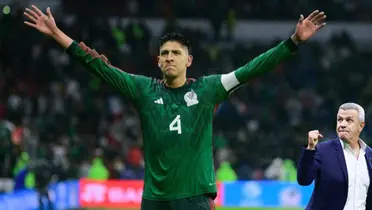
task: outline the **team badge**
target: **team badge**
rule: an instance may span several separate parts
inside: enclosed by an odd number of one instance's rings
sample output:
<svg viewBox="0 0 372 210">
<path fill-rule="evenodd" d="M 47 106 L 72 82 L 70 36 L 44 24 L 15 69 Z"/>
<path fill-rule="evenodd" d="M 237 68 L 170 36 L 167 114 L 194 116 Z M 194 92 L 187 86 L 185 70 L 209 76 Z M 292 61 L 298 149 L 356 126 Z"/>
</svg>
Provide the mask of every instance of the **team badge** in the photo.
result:
<svg viewBox="0 0 372 210">
<path fill-rule="evenodd" d="M 191 106 L 199 103 L 199 102 L 197 98 L 197 94 L 192 90 L 188 92 L 184 95 L 184 99 L 187 105 L 187 106 Z"/>
</svg>

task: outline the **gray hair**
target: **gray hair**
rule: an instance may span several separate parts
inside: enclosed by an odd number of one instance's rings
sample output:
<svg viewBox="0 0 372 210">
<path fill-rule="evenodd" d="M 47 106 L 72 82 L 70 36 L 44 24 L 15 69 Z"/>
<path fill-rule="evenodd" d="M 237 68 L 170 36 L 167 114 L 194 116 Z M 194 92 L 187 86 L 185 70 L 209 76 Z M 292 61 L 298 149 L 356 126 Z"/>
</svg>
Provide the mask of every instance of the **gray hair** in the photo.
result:
<svg viewBox="0 0 372 210">
<path fill-rule="evenodd" d="M 363 108 L 363 107 L 358 104 L 350 102 L 346 103 L 345 103 L 340 106 L 339 109 L 346 110 L 356 110 L 358 114 L 359 119 L 361 122 L 365 122 L 365 112 Z"/>
</svg>

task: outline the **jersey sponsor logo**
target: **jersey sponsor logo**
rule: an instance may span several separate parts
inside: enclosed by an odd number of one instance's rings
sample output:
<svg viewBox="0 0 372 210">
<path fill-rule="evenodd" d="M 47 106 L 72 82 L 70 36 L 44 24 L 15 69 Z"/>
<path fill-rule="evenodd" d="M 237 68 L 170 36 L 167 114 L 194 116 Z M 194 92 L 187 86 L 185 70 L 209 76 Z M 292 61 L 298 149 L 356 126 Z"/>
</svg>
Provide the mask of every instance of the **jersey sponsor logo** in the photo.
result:
<svg viewBox="0 0 372 210">
<path fill-rule="evenodd" d="M 190 106 L 198 104 L 199 102 L 197 98 L 197 94 L 192 90 L 188 92 L 184 95 L 184 99 L 188 107 L 189 106 Z"/>
<path fill-rule="evenodd" d="M 163 99 L 161 98 L 156 100 L 153 102 L 159 104 L 164 104 Z"/>
</svg>

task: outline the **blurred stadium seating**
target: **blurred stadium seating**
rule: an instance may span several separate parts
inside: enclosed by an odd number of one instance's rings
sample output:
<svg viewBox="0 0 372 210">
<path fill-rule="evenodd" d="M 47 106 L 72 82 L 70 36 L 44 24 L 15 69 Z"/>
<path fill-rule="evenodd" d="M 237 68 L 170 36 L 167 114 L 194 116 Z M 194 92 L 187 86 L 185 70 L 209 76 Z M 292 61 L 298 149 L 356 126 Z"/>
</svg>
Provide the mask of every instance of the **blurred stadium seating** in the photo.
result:
<svg viewBox="0 0 372 210">
<path fill-rule="evenodd" d="M 367 143 L 371 143 L 372 129 L 368 124 L 372 111 L 372 78 L 370 74 L 372 67 L 372 39 L 355 37 L 353 33 L 363 36 L 362 31 L 352 31 L 357 24 L 360 30 L 372 30 L 372 0 L 297 1 L 261 0 L 248 1 L 238 0 L 197 1 L 155 0 L 151 1 L 139 0 L 113 1 L 84 0 L 74 1 L 70 0 L 52 1 L 35 0 L 11 4 L 11 14 L 1 14 L 0 28 L 0 118 L 2 125 L 12 128 L 11 142 L 6 142 L 8 138 L 2 137 L 0 160 L 3 166 L 0 174 L 3 179 L 14 177 L 14 169 L 23 151 L 28 154 L 31 161 L 50 157 L 63 169 L 58 175 L 58 181 L 87 177 L 93 157 L 102 157 L 112 179 L 142 179 L 142 173 L 132 173 L 132 167 L 143 167 L 141 150 L 142 142 L 139 119 L 132 104 L 98 79 L 92 77 L 80 66 L 73 62 L 60 47 L 51 40 L 24 26 L 22 12 L 25 4 L 50 5 L 61 29 L 78 41 L 83 41 L 110 59 L 111 63 L 127 72 L 155 77 L 161 76 L 156 64 L 156 42 L 159 35 L 169 31 L 179 31 L 184 33 L 192 40 L 194 61 L 188 75 L 195 78 L 209 74 L 229 72 L 263 52 L 282 40 L 283 34 L 276 36 L 279 32 L 262 27 L 261 22 L 278 27 L 296 23 L 299 14 L 306 14 L 315 9 L 325 10 L 330 20 L 345 30 L 327 31 L 326 35 L 303 45 L 292 60 L 281 65 L 269 74 L 255 79 L 232 95 L 231 99 L 220 106 L 216 114 L 215 127 L 215 147 L 216 169 L 222 161 L 229 161 L 240 180 L 284 179 L 277 176 L 269 176 L 265 171 L 276 158 L 296 161 L 302 145 L 306 143 L 307 130 L 319 128 L 329 139 L 335 135 L 335 114 L 340 104 L 351 100 L 365 107 L 367 124 L 363 136 Z M 243 32 L 235 29 L 243 22 L 250 24 L 246 34 L 261 26 L 262 39 L 242 36 Z M 9 1 L 0 0 L 1 9 Z"/>
</svg>

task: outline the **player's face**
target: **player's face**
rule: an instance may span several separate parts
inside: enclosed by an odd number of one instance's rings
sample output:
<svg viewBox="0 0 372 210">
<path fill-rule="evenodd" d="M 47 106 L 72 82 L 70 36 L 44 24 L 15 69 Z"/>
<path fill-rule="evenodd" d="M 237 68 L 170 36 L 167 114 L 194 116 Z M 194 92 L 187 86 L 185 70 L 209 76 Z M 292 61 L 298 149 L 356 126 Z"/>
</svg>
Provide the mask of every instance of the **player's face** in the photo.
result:
<svg viewBox="0 0 372 210">
<path fill-rule="evenodd" d="M 191 66 L 192 61 L 192 57 L 189 53 L 187 47 L 184 46 L 178 42 L 174 41 L 168 41 L 161 46 L 160 50 L 160 54 L 158 57 L 158 64 L 161 70 L 166 77 L 171 77 L 176 78 L 174 77 L 184 76 L 186 72 L 186 69 Z"/>
<path fill-rule="evenodd" d="M 348 143 L 352 140 L 360 139 L 359 138 L 359 136 L 364 127 L 365 123 L 360 121 L 358 116 L 358 112 L 355 110 L 351 109 L 347 110 L 339 109 L 337 116 L 337 133 L 339 138 L 344 141 Z"/>
</svg>

